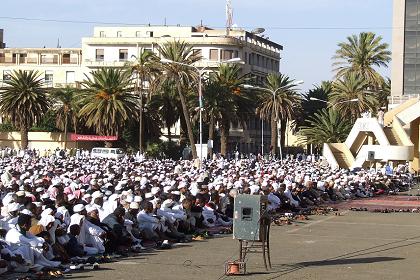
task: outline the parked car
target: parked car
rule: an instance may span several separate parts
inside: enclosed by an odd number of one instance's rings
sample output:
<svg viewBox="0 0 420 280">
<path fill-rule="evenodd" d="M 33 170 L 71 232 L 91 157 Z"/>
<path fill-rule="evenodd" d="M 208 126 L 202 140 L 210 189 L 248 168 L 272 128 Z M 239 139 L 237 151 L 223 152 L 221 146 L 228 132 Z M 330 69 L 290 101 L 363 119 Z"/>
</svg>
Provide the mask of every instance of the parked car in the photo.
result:
<svg viewBox="0 0 420 280">
<path fill-rule="evenodd" d="M 106 148 L 97 147 L 93 148 L 91 153 L 91 157 L 108 158 L 113 159 L 117 159 L 121 158 L 125 156 L 125 152 L 120 148 Z"/>
</svg>

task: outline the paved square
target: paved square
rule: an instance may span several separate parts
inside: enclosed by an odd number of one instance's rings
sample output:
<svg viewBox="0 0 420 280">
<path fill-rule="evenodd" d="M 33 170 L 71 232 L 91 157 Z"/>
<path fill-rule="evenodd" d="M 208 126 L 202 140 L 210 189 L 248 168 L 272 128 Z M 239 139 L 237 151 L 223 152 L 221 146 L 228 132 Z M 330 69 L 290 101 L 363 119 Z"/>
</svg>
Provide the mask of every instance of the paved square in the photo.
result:
<svg viewBox="0 0 420 280">
<path fill-rule="evenodd" d="M 311 216 L 309 221 L 302 222 L 287 226 L 273 226 L 271 233 L 271 252 L 273 268 L 269 271 L 265 271 L 261 255 L 250 255 L 247 264 L 248 276 L 232 277 L 223 276 L 225 261 L 238 258 L 238 242 L 230 237 L 215 238 L 199 242 L 195 242 L 166 251 L 159 251 L 142 254 L 136 257 L 125 259 L 115 263 L 102 265 L 103 271 L 88 271 L 72 275 L 71 278 L 114 279 L 306 279 L 339 280 L 388 279 L 418 279 L 420 274 L 419 258 L 420 254 L 420 214 L 402 213 L 387 214 L 349 211 L 340 216 Z"/>
</svg>

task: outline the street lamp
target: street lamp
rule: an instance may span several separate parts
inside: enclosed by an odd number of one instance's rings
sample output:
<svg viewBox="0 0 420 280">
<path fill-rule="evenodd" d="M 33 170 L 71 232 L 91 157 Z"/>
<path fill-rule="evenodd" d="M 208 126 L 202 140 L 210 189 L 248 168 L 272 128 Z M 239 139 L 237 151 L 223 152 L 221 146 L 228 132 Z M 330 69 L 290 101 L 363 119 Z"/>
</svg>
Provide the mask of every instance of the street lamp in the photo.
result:
<svg viewBox="0 0 420 280">
<path fill-rule="evenodd" d="M 358 98 L 347 100 L 335 103 L 332 103 L 328 101 L 312 97 L 309 99 L 312 101 L 317 101 L 322 102 L 328 104 L 333 107 L 340 104 L 354 102 L 358 102 L 359 100 Z"/>
<path fill-rule="evenodd" d="M 200 168 L 203 155 L 203 151 L 202 134 L 203 130 L 202 129 L 202 112 L 203 108 L 202 99 L 202 77 L 204 73 L 204 69 L 205 70 L 210 67 L 214 67 L 214 65 L 208 65 L 202 68 L 197 68 L 196 66 L 183 63 L 171 60 L 165 58 L 161 58 L 160 62 L 165 63 L 167 63 L 176 64 L 192 68 L 199 73 L 199 78 L 198 90 L 199 96 L 199 132 L 200 154 Z M 237 57 L 238 58 L 233 58 L 228 60 L 220 61 L 213 62 L 217 65 L 225 63 L 240 63 L 242 62 L 241 58 Z"/>
<path fill-rule="evenodd" d="M 264 88 L 256 86 L 246 84 L 242 86 L 246 89 L 253 89 L 265 91 L 270 92 L 273 96 L 274 107 L 275 111 L 276 125 L 276 131 L 278 139 L 280 139 L 279 149 L 280 157 L 280 161 L 283 162 L 282 149 L 281 140 L 278 122 L 278 111 L 276 99 L 276 93 L 284 87 L 280 87 L 275 90 L 271 90 L 267 88 Z M 300 80 L 295 82 L 290 86 L 296 86 L 304 83 L 304 81 Z M 274 148 L 274 158 L 276 153 L 276 148 Z M 262 139 L 264 139 L 263 136 L 263 128 L 262 131 Z"/>
</svg>

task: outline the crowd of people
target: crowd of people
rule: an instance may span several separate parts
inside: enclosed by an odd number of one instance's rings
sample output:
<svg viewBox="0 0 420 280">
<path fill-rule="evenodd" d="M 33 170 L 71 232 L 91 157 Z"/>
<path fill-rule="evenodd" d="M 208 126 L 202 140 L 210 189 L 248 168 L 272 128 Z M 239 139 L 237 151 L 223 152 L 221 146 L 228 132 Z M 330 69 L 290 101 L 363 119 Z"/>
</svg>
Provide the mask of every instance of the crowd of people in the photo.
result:
<svg viewBox="0 0 420 280">
<path fill-rule="evenodd" d="M 168 248 L 172 242 L 189 242 L 192 234 L 210 228 L 228 228 L 232 225 L 234 197 L 239 193 L 268 196 L 268 210 L 274 212 L 288 211 L 297 212 L 309 207 L 351 199 L 369 197 L 385 193 L 394 193 L 407 186 L 410 176 L 404 165 L 393 168 L 385 167 L 379 170 L 331 170 L 324 162 L 305 157 L 289 157 L 282 161 L 257 158 L 228 160 L 216 157 L 201 164 L 187 160 L 163 160 L 147 159 L 142 155 L 128 155 L 118 160 L 91 157 L 88 151 L 78 151 L 73 156 L 62 150 L 47 153 L 34 150 L 18 151 L 10 149 L 1 149 L 0 157 L 0 274 L 9 271 L 23 272 L 57 268 L 64 269 L 66 265 L 77 259 L 101 255 L 124 254 L 130 251 L 140 252 L 147 243 L 159 248 Z"/>
</svg>

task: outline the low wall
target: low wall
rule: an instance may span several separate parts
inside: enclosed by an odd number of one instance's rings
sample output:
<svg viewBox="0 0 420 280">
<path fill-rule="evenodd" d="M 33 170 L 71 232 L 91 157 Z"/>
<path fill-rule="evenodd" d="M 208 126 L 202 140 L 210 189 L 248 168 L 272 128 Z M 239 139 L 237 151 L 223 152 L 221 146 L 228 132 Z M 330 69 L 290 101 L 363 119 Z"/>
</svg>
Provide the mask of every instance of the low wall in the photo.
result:
<svg viewBox="0 0 420 280">
<path fill-rule="evenodd" d="M 28 132 L 28 148 L 33 149 L 41 149 L 39 150 L 49 149 L 53 150 L 57 148 L 64 148 L 65 138 L 65 134 L 57 132 Z M 0 147 L 7 147 L 17 149 L 21 148 L 21 136 L 20 132 L 0 132 Z M 99 146 L 97 142 L 84 142 L 78 141 L 78 142 L 70 140 L 70 132 L 67 138 L 67 149 L 75 148 L 90 149 L 95 146 Z"/>
</svg>

